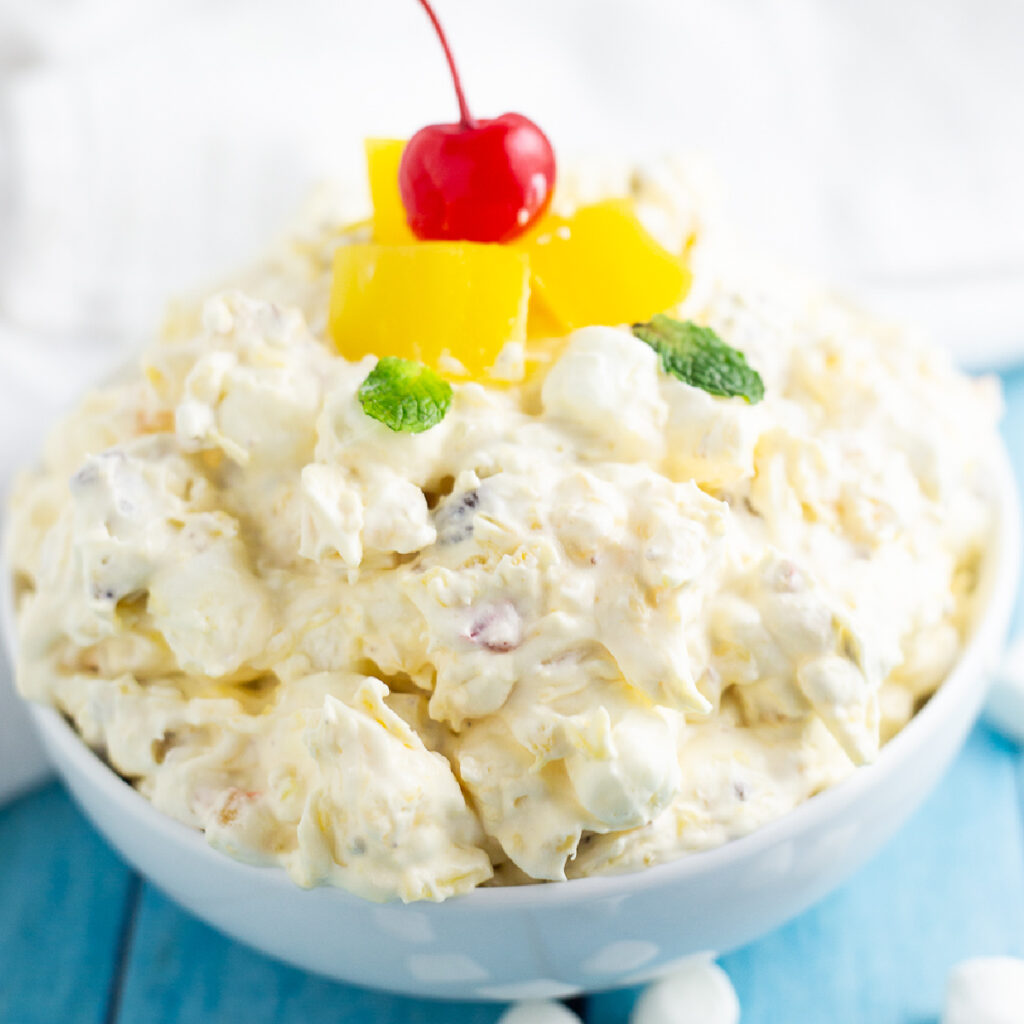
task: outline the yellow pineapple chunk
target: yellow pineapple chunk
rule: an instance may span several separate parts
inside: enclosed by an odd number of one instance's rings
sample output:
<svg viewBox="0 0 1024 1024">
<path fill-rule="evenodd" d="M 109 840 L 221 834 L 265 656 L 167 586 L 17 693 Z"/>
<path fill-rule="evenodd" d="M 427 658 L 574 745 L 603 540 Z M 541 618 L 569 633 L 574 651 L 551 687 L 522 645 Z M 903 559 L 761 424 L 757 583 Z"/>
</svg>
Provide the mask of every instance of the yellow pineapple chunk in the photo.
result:
<svg viewBox="0 0 1024 1024">
<path fill-rule="evenodd" d="M 416 240 L 408 224 L 399 189 L 398 178 L 400 161 L 406 142 L 400 139 L 371 139 L 365 139 L 364 144 L 373 210 L 373 237 L 376 242 L 384 244 L 406 244 Z"/>
<path fill-rule="evenodd" d="M 527 341 L 530 343 L 564 336 L 566 332 L 562 323 L 547 307 L 542 297 L 535 290 L 531 290 L 527 324 Z"/>
<path fill-rule="evenodd" d="M 525 253 L 506 246 L 465 242 L 420 242 L 410 245 L 363 244 L 340 246 L 335 255 L 328 330 L 340 354 L 353 361 L 368 354 L 391 355 L 420 361 L 451 375 L 457 371 L 450 361 L 456 360 L 470 377 L 483 377 L 507 343 L 525 341 L 529 286 L 529 264 Z"/>
<path fill-rule="evenodd" d="M 680 259 L 661 246 L 639 222 L 628 200 L 607 200 L 578 208 L 570 217 L 548 216 L 519 245 L 529 254 L 535 301 L 543 304 L 545 319 L 553 319 L 566 331 L 593 324 L 614 325 L 646 320 L 656 313 L 671 309 L 685 297 L 691 277 Z"/>
</svg>

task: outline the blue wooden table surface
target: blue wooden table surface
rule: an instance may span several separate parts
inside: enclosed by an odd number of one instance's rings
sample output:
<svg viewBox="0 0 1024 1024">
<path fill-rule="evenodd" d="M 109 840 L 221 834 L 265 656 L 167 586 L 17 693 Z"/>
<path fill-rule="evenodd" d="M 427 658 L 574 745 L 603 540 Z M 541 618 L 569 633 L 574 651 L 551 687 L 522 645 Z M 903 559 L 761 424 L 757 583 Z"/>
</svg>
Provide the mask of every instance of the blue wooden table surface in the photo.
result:
<svg viewBox="0 0 1024 1024">
<path fill-rule="evenodd" d="M 0 1020 L 6 1024 L 221 1024 L 306 1024 L 356 1022 L 493 1022 L 501 1006 L 417 1002 L 332 983 L 274 962 L 222 936 L 176 907 L 126 867 L 87 823 L 58 786 L 52 784 L 0 809 Z M 870 863 L 830 897 L 782 929 L 722 959 L 740 995 L 745 1024 L 936 1024 L 948 967 L 963 957 L 986 954 L 1024 955 L 1024 754 L 980 724 L 946 778 L 904 830 Z M 1008 408 L 1004 426 L 1019 480 L 1024 478 L 1024 370 L 1005 376 Z M 576 1008 L 593 1024 L 625 1024 L 637 993 L 624 990 L 577 1001 Z"/>
</svg>

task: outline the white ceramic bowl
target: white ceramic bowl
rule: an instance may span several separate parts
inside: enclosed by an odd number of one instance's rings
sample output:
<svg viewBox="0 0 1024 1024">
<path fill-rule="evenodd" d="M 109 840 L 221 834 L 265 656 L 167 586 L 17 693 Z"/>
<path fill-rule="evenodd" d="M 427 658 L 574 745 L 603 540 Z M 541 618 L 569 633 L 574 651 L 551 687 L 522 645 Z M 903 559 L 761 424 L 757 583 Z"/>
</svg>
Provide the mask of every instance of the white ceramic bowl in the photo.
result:
<svg viewBox="0 0 1024 1024">
<path fill-rule="evenodd" d="M 1002 649 L 1017 588 L 1020 548 L 1018 500 L 1010 463 L 1001 447 L 992 461 L 992 489 L 997 521 L 981 577 L 977 625 L 958 663 L 932 699 L 870 766 L 750 835 L 717 848 L 636 873 L 517 888 L 480 889 L 442 904 L 374 905 L 337 889 L 299 890 L 279 868 L 258 868 L 237 863 L 208 847 L 200 833 L 162 815 L 83 744 L 61 715 L 35 706 L 33 716 L 52 761 L 83 810 L 127 860 L 166 893 L 216 928 L 273 956 L 330 977 L 392 991 L 440 998 L 507 999 L 561 996 L 644 981 L 665 972 L 684 957 L 705 950 L 728 951 L 769 931 L 819 899 L 876 851 L 923 800 L 949 764 L 981 709 L 988 676 Z M 8 647 L 12 642 L 9 587 L 2 587 Z"/>
</svg>

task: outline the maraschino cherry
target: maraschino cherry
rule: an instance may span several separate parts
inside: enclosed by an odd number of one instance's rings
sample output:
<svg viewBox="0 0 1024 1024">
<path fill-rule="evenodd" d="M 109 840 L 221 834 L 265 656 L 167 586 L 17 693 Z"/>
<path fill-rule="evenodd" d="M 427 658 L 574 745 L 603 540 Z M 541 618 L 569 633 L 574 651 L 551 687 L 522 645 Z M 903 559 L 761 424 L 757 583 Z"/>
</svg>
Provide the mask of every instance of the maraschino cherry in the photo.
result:
<svg viewBox="0 0 1024 1024">
<path fill-rule="evenodd" d="M 424 240 L 466 240 L 480 242 L 506 242 L 526 231 L 546 209 L 550 201 L 555 178 L 555 160 L 550 141 L 536 124 L 519 113 L 507 113 L 493 119 L 475 120 L 470 114 L 447 39 L 429 0 L 420 0 L 438 35 L 451 72 L 460 111 L 459 123 L 430 125 L 417 132 L 405 146 L 399 170 L 399 186 L 409 225 L 416 236 Z"/>
</svg>

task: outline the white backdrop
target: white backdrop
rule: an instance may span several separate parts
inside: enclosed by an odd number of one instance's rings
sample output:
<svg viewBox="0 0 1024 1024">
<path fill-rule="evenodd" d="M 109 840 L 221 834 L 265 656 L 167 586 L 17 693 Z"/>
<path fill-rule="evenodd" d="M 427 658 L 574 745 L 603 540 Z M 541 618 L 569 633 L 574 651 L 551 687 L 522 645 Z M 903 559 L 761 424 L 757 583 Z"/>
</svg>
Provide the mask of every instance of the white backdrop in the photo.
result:
<svg viewBox="0 0 1024 1024">
<path fill-rule="evenodd" d="M 437 0 L 464 72 L 471 103 L 482 116 L 518 109 L 540 121 L 562 152 L 695 150 L 707 154 L 722 171 L 739 224 L 763 247 L 894 312 L 920 320 L 968 360 L 998 359 L 1024 341 L 1024 59 L 1024 4 L 1010 0 L 543 0 Z M 0 33 L 23 57 L 2 88 L 9 167 L 9 212 L 0 282 L 0 308 L 13 322 L 49 333 L 122 334 L 148 322 L 166 294 L 245 258 L 288 216 L 310 180 L 358 171 L 362 135 L 410 132 L 423 123 L 454 118 L 454 103 L 440 50 L 412 0 L 0 0 Z"/>
</svg>

